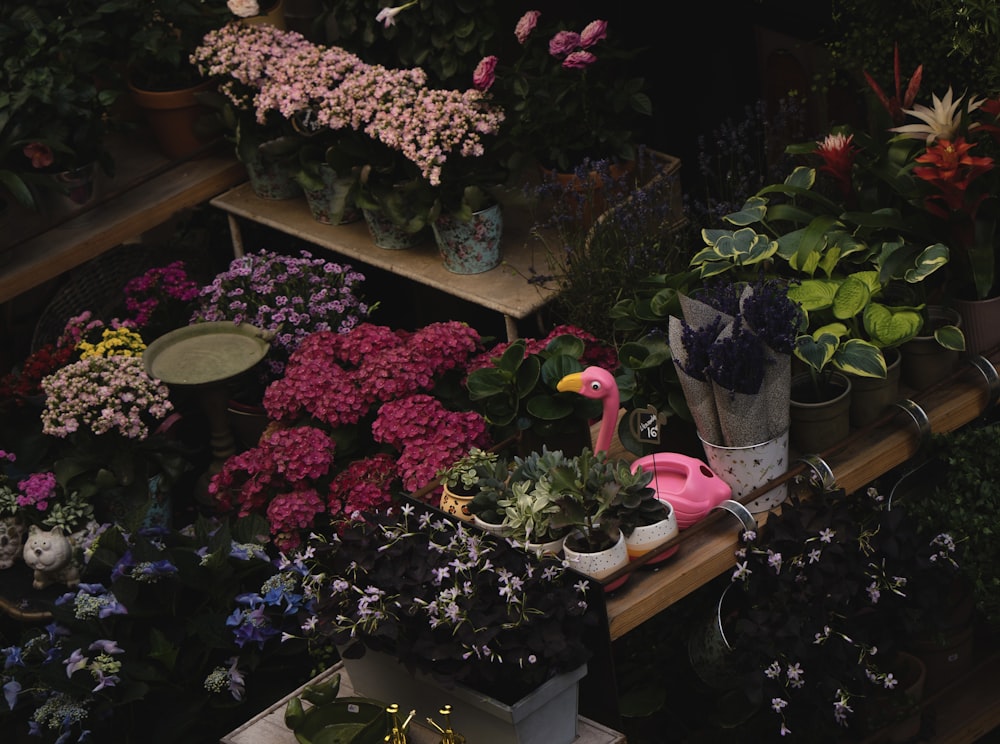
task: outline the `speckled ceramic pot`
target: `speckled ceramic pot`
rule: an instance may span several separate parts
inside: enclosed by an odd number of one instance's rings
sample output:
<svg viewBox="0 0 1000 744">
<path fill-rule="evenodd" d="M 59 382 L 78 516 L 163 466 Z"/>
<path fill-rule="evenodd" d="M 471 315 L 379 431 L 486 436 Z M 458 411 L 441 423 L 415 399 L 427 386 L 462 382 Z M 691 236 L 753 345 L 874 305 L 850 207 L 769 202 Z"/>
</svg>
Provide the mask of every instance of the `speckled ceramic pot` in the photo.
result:
<svg viewBox="0 0 1000 744">
<path fill-rule="evenodd" d="M 580 552 L 571 548 L 566 540 L 563 544 L 563 552 L 567 562 L 573 569 L 600 581 L 628 564 L 629 560 L 628 551 L 624 535 L 619 531 L 618 539 L 613 547 L 606 550 L 595 552 Z M 627 580 L 628 573 L 604 586 L 606 591 L 612 591 L 617 588 Z"/>
<path fill-rule="evenodd" d="M 629 560 L 633 561 L 678 535 L 679 529 L 675 513 L 669 502 L 663 500 L 668 509 L 668 516 L 664 519 L 653 524 L 636 527 L 626 539 L 626 547 Z M 645 565 L 655 564 L 675 554 L 679 546 L 675 546 L 647 561 Z"/>
</svg>

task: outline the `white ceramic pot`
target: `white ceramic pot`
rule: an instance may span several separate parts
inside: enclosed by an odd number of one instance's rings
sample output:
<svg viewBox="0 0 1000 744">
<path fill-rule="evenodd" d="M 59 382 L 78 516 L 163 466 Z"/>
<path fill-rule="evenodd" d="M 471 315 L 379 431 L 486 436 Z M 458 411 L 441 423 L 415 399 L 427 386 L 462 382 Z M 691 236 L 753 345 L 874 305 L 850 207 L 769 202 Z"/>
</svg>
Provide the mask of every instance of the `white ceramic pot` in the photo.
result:
<svg viewBox="0 0 1000 744">
<path fill-rule="evenodd" d="M 484 521 L 478 515 L 472 514 L 472 522 L 481 529 L 489 533 L 499 536 L 504 536 L 505 530 L 503 523 L 492 523 Z"/>
<path fill-rule="evenodd" d="M 577 571 L 600 581 L 629 564 L 628 550 L 624 536 L 619 529 L 618 539 L 614 546 L 606 550 L 594 552 L 579 552 L 573 549 L 564 541 L 563 546 L 563 553 L 570 567 Z M 604 586 L 606 591 L 612 591 L 622 585 L 628 579 L 628 573 Z"/>
<path fill-rule="evenodd" d="M 668 510 L 668 516 L 660 521 L 653 524 L 636 527 L 626 539 L 626 547 L 629 560 L 633 561 L 670 540 L 679 533 L 679 528 L 674 510 L 670 504 L 664 500 Z M 646 565 L 655 564 L 677 553 L 678 545 L 667 550 L 646 562 Z"/>
<path fill-rule="evenodd" d="M 564 538 L 557 539 L 541 543 L 525 542 L 525 550 L 535 553 L 539 557 L 543 555 L 552 555 L 557 556 L 563 551 L 564 545 Z"/>
</svg>

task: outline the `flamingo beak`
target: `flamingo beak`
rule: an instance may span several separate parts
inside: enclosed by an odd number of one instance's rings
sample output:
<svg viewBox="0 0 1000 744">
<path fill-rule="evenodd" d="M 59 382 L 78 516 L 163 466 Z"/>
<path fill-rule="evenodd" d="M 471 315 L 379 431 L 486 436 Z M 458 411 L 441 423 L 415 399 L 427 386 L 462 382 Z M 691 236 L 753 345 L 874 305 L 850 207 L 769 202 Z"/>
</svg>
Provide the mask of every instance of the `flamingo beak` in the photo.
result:
<svg viewBox="0 0 1000 744">
<path fill-rule="evenodd" d="M 557 384 L 557 390 L 560 392 L 573 392 L 580 393 L 583 386 L 582 373 L 573 373 L 563 377 Z"/>
</svg>

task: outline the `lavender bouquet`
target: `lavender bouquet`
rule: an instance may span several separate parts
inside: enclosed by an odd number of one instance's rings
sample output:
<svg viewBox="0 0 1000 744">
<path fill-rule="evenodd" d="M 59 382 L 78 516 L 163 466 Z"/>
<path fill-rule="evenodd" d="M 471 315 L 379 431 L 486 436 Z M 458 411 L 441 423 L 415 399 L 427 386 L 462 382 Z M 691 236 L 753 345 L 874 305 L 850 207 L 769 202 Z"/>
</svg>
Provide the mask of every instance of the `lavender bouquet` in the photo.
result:
<svg viewBox="0 0 1000 744">
<path fill-rule="evenodd" d="M 706 442 L 727 447 L 742 447 L 770 441 L 788 429 L 791 358 L 802 315 L 798 305 L 788 298 L 785 284 L 775 279 L 762 279 L 753 284 L 720 282 L 706 286 L 693 296 L 680 296 L 683 319 L 672 316 L 669 323 L 669 340 L 682 389 L 700 435 Z"/>
</svg>

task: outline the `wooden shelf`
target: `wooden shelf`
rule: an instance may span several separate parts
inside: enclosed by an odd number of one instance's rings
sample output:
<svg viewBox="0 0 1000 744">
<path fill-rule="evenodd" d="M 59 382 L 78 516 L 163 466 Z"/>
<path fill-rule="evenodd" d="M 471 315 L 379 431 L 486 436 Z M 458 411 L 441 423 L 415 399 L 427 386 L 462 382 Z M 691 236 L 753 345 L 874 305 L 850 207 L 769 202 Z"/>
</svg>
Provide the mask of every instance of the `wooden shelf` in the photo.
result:
<svg viewBox="0 0 1000 744">
<path fill-rule="evenodd" d="M 735 565 L 735 554 L 741 526 L 729 513 L 715 512 L 679 535 L 671 544 L 681 544 L 677 554 L 656 566 L 655 570 L 640 567 L 634 570 L 625 584 L 607 598 L 607 609 L 611 641 L 616 640 Z M 819 453 L 833 472 L 838 486 L 852 493 L 917 455 L 922 441 L 917 426 L 909 414 L 900 409 L 866 428 L 853 433 L 852 437 L 826 453 Z M 902 391 L 926 413 L 933 434 L 953 431 L 975 419 L 994 403 L 984 374 L 966 360 L 948 381 L 922 392 Z M 988 359 L 995 365 L 1000 354 L 995 352 Z M 755 516 L 760 525 L 766 517 L 764 513 Z M 793 454 L 793 464 L 798 456 Z"/>
<path fill-rule="evenodd" d="M 305 199 L 271 200 L 258 198 L 246 182 L 211 200 L 211 204 L 230 214 L 235 253 L 242 251 L 242 240 L 239 226 L 233 216 L 268 226 L 322 248 L 384 270 L 504 315 L 507 320 L 508 335 L 512 336 L 512 320 L 527 318 L 539 310 L 555 295 L 555 291 L 527 283 L 533 269 L 548 271 L 546 258 L 537 240 L 531 236 L 531 224 L 527 206 L 505 204 L 501 265 L 489 271 L 471 275 L 456 274 L 445 269 L 432 238 L 419 248 L 403 250 L 386 250 L 375 246 L 364 221 L 343 225 L 328 225 L 319 222 L 312 217 Z"/>
<path fill-rule="evenodd" d="M 163 223 L 180 210 L 198 205 L 245 179 L 245 170 L 225 143 L 207 149 L 197 157 L 181 160 L 170 160 L 158 153 L 153 145 L 142 137 L 115 141 L 112 147 L 116 168 L 116 175 L 100 187 L 94 202 L 63 221 L 53 224 L 40 216 L 34 225 L 33 233 L 0 237 L 0 303 L 5 302 L 98 256 L 114 247 Z"/>
</svg>

